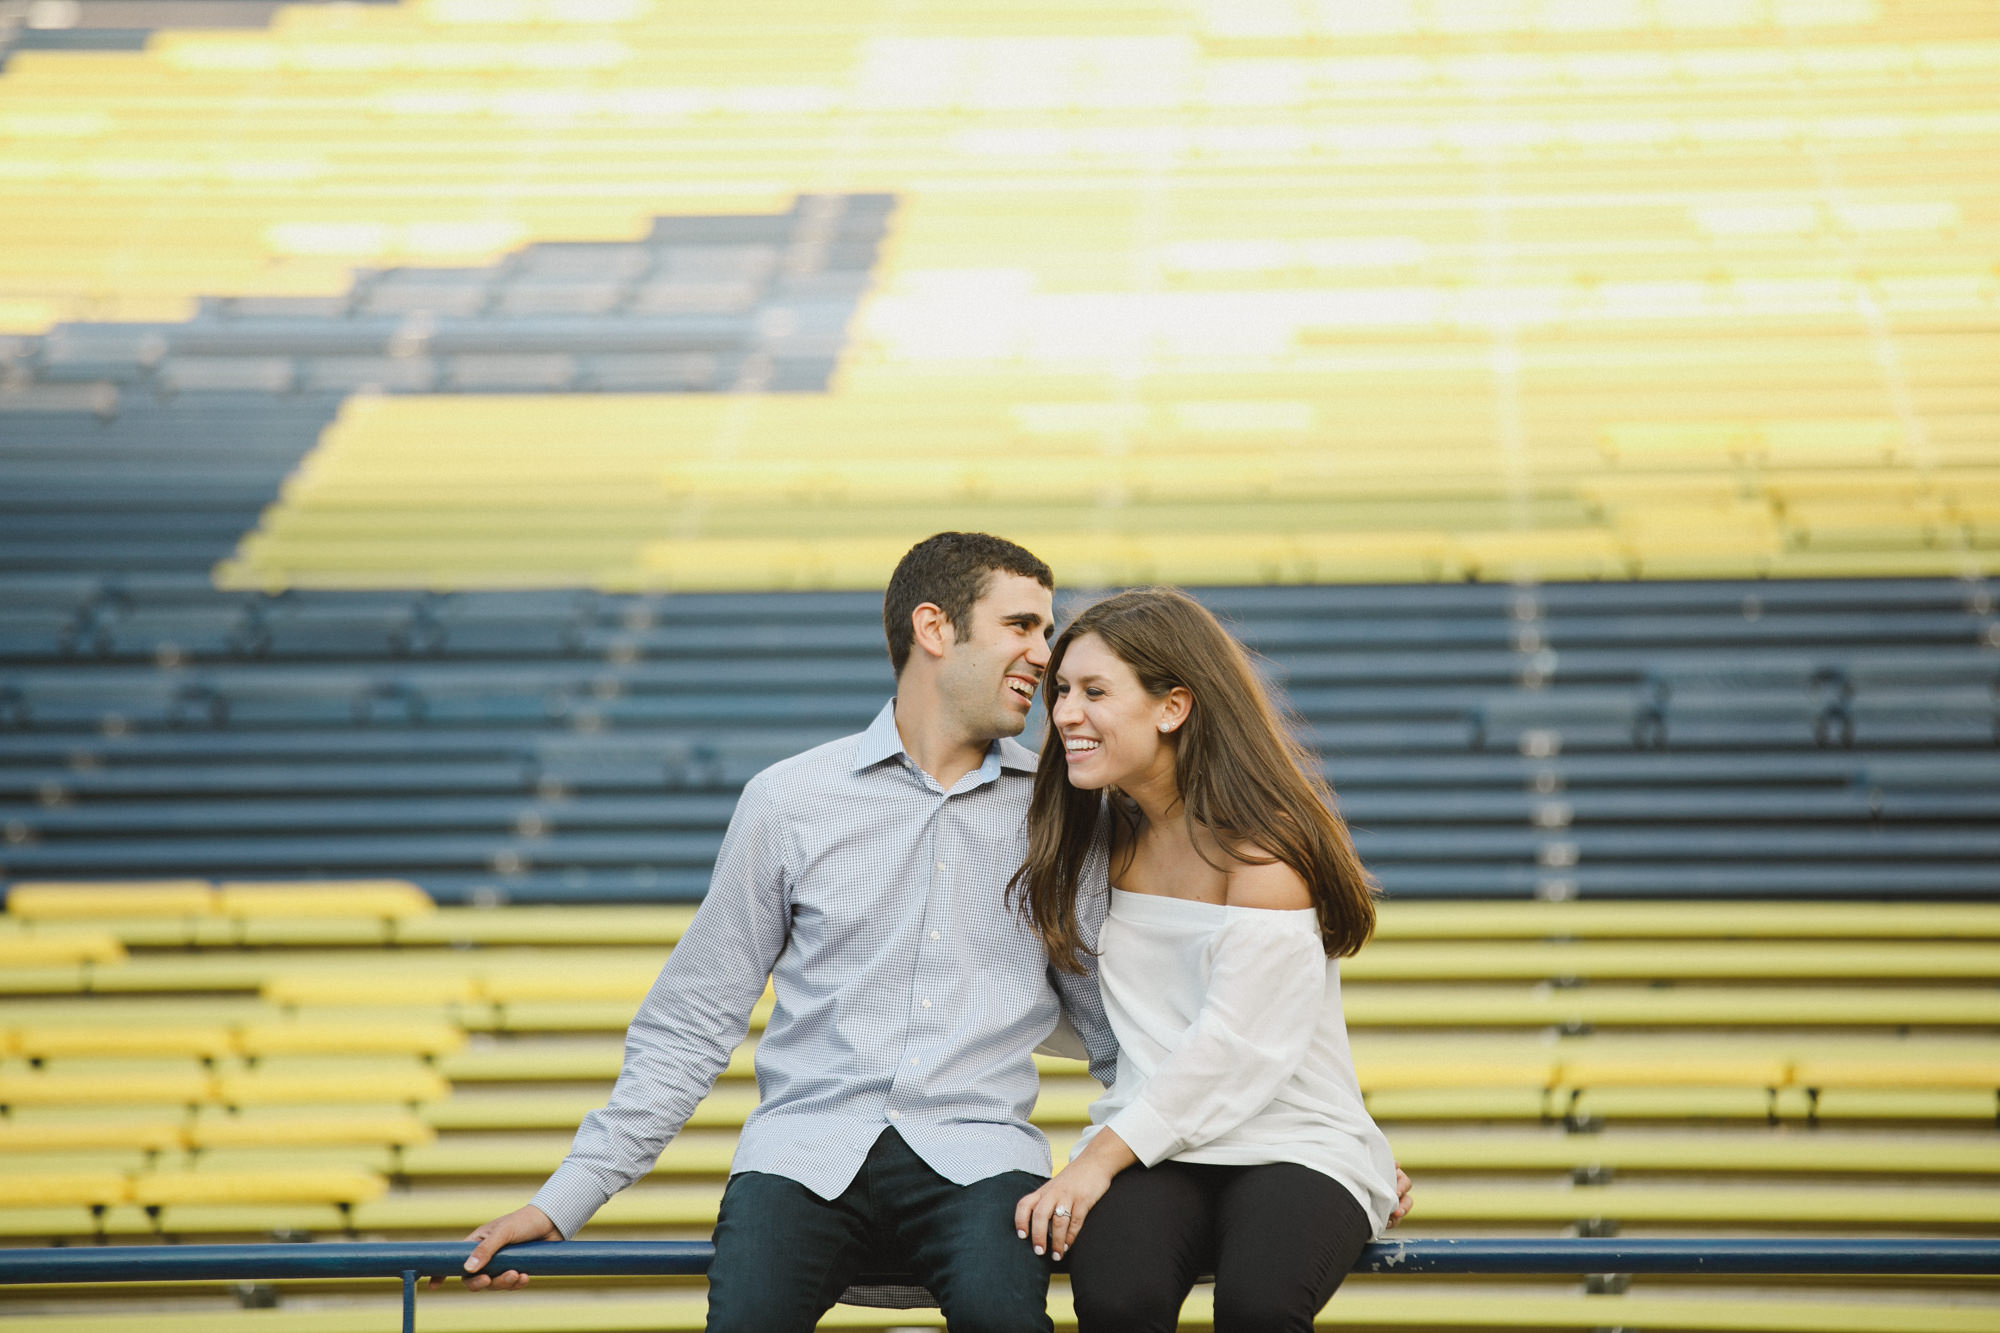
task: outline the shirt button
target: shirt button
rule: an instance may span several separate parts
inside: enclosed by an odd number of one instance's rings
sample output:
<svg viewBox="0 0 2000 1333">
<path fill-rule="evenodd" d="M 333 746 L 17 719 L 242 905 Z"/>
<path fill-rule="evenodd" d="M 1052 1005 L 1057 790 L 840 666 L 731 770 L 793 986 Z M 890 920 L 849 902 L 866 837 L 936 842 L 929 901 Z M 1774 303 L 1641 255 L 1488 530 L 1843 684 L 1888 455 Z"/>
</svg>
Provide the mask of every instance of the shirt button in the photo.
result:
<svg viewBox="0 0 2000 1333">
<path fill-rule="evenodd" d="M 920 1065 L 920 1058 L 916 1057 L 912 1057 L 908 1062 L 913 1066 Z"/>
<path fill-rule="evenodd" d="M 930 932 L 929 938 L 934 941 L 939 940 L 941 937 L 940 932 L 934 930 Z"/>
<path fill-rule="evenodd" d="M 887 1118 L 893 1121 L 900 1119 L 900 1112 L 893 1109 L 887 1110 Z"/>
<path fill-rule="evenodd" d="M 920 1002 L 922 1008 L 927 1009 L 932 1007 L 930 999 L 922 999 Z"/>
<path fill-rule="evenodd" d="M 934 870 L 938 872 L 943 872 L 946 868 L 945 863 L 938 861 L 934 863 Z"/>
</svg>

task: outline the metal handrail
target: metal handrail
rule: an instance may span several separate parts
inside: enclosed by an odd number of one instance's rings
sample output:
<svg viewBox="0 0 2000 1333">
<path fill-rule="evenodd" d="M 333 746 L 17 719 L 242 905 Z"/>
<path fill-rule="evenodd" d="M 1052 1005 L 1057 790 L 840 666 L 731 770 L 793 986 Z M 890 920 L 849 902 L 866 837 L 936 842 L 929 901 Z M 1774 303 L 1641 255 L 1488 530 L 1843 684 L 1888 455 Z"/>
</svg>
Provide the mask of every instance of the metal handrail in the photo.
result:
<svg viewBox="0 0 2000 1333">
<path fill-rule="evenodd" d="M 1771 1240 L 1426 1238 L 1377 1242 L 1365 1248 L 1353 1271 L 1384 1274 L 1679 1274 L 2000 1276 L 2000 1238 L 1932 1239 L 1816 1238 Z M 459 1274 L 472 1246 L 461 1242 L 126 1246 L 0 1249 L 0 1284 L 398 1277 L 403 1284 L 404 1333 L 414 1331 L 416 1287 L 420 1276 Z M 534 1242 L 502 1249 L 488 1264 L 488 1271 L 567 1276 L 697 1275 L 705 1273 L 714 1254 L 708 1242 L 636 1241 Z M 907 1276 L 869 1280 L 913 1281 Z"/>
</svg>

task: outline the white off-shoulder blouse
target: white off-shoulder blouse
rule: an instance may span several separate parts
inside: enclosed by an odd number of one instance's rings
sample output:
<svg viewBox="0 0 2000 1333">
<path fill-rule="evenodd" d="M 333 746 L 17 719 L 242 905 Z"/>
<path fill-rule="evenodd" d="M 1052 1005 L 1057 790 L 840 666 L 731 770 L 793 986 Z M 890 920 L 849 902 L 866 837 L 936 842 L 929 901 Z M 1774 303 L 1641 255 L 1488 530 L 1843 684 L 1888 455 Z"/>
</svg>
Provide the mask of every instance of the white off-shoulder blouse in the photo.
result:
<svg viewBox="0 0 2000 1333">
<path fill-rule="evenodd" d="M 1079 1148 L 1102 1127 L 1111 1127 L 1147 1167 L 1164 1160 L 1243 1165 L 1289 1161 L 1318 1171 L 1346 1187 L 1383 1234 L 1396 1200 L 1395 1167 L 1389 1144 L 1362 1104 L 1342 1012 L 1338 965 L 1324 953 L 1315 912 L 1234 907 L 1113 889 L 1099 942 L 1102 999 L 1121 1051 L 1115 1083 L 1094 1105 Z"/>
</svg>

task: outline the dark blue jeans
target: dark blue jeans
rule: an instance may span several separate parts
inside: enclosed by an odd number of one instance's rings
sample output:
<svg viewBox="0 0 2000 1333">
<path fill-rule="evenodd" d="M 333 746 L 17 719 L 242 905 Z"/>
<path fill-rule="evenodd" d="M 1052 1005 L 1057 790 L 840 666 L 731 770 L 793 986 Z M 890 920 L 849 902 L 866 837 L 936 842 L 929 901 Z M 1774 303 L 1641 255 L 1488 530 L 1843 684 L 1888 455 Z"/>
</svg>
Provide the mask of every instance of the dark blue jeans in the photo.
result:
<svg viewBox="0 0 2000 1333">
<path fill-rule="evenodd" d="M 720 1205 L 709 1284 L 708 1333 L 806 1333 L 860 1272 L 908 1270 L 937 1296 L 952 1333 L 1047 1333 L 1052 1327 L 1046 1308 L 1049 1267 L 1015 1231 L 1012 1217 L 1018 1198 L 1040 1186 L 1042 1178 L 1016 1170 L 960 1187 L 929 1168 L 892 1129 L 883 1131 L 848 1190 L 831 1202 L 783 1176 L 749 1171 L 731 1177 Z"/>
</svg>

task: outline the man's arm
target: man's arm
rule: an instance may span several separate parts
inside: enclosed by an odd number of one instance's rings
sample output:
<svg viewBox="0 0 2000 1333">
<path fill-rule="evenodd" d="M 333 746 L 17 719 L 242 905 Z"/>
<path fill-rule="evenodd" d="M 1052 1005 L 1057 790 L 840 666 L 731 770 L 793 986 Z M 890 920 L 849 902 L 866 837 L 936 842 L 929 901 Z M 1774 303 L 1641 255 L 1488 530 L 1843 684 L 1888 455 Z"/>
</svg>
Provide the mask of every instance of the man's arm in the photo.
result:
<svg viewBox="0 0 2000 1333">
<path fill-rule="evenodd" d="M 628 1028 L 623 1065 L 606 1107 L 586 1113 L 567 1157 L 527 1206 L 485 1225 L 468 1236 L 479 1243 L 466 1268 L 472 1273 L 506 1243 L 572 1237 L 611 1196 L 646 1173 L 715 1082 L 747 1031 L 749 1018 L 787 936 L 789 918 L 785 828 L 760 777 L 745 787 L 722 844 L 707 895 Z M 491 1280 L 499 1290 L 526 1285 L 526 1276 L 510 1272 Z M 468 1285 L 487 1286 L 483 1274 L 468 1278 Z"/>
<path fill-rule="evenodd" d="M 1085 970 L 1077 976 L 1050 963 L 1049 974 L 1061 1001 L 1062 1017 L 1081 1040 L 1089 1059 L 1091 1074 L 1108 1089 L 1116 1082 L 1118 1046 L 1104 1008 L 1098 978 L 1098 959 L 1093 951 L 1080 958 Z M 1080 935 L 1088 949 L 1096 950 L 1109 906 L 1109 817 L 1100 813 L 1097 833 L 1080 873 L 1075 907 Z"/>
<path fill-rule="evenodd" d="M 1086 972 L 1080 977 L 1050 965 L 1049 973 L 1062 1005 L 1062 1018 L 1081 1040 L 1093 1077 L 1108 1088 L 1116 1082 L 1118 1046 L 1104 1009 L 1097 979 L 1097 960 L 1093 957 L 1085 959 Z M 1052 1045 L 1063 1035 L 1060 1024 L 1051 1038 Z M 1058 1049 L 1051 1053 L 1070 1055 L 1070 1050 Z"/>
<path fill-rule="evenodd" d="M 762 995 L 788 927 L 783 828 L 761 780 L 753 779 L 743 792 L 723 842 L 707 896 L 628 1028 L 623 1067 L 606 1106 L 585 1115 L 568 1156 L 532 1201 L 568 1239 L 616 1192 L 644 1175 L 710 1089 L 746 1033 L 751 1009 Z"/>
</svg>

